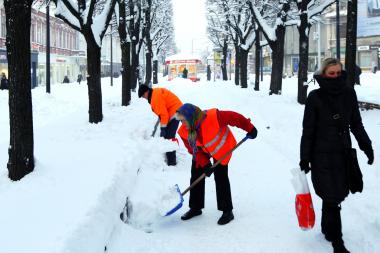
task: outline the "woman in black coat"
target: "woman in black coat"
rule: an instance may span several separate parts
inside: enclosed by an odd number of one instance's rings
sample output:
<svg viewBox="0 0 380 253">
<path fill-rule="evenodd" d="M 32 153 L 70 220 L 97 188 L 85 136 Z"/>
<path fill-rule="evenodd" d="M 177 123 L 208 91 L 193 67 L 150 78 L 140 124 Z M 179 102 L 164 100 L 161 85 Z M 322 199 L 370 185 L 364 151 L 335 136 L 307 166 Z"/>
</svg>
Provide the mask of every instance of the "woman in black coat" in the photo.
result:
<svg viewBox="0 0 380 253">
<path fill-rule="evenodd" d="M 372 164 L 374 159 L 374 155 L 371 142 L 363 126 L 358 105 L 356 94 L 354 89 L 349 87 L 346 83 L 346 74 L 342 69 L 342 65 L 339 60 L 332 58 L 328 58 L 323 63 L 320 73 L 313 76 L 320 86 L 319 89 L 311 91 L 307 99 L 304 113 L 300 155 L 300 168 L 307 173 L 310 169 L 312 181 L 316 194 L 323 200 L 322 209 L 321 229 L 326 239 L 331 242 L 335 252 L 349 252 L 345 247 L 342 238 L 341 218 L 340 215 L 341 203 L 349 193 L 349 189 L 347 173 L 347 157 L 348 151 L 351 147 L 350 129 L 358 142 L 360 149 L 365 152 L 368 158 L 368 164 Z"/>
</svg>

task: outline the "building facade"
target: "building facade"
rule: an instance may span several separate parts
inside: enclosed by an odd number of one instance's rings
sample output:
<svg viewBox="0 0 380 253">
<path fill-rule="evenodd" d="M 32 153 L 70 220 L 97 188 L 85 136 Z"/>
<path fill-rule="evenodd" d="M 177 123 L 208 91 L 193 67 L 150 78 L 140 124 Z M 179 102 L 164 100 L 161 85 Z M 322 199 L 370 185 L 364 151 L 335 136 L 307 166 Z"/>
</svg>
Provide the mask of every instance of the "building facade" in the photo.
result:
<svg viewBox="0 0 380 253">
<path fill-rule="evenodd" d="M 363 71 L 370 71 L 376 66 L 380 66 L 380 13 L 372 11 L 368 8 L 370 0 L 359 0 L 358 5 L 357 47 L 356 63 L 361 67 Z M 311 72 L 316 70 L 318 66 L 318 41 L 320 44 L 320 52 L 322 60 L 327 57 L 337 57 L 336 42 L 336 5 L 332 4 L 321 17 L 320 26 L 320 32 L 318 32 L 316 23 L 311 27 L 309 35 L 309 63 L 308 68 Z M 297 26 L 286 27 L 284 62 L 284 74 L 296 74 L 298 71 L 299 53 L 299 36 Z M 345 59 L 347 13 L 347 1 L 340 1 L 340 20 L 339 24 L 340 44 L 340 58 L 343 64 Z M 271 67 L 271 51 L 268 46 L 263 49 L 264 66 Z"/>
<path fill-rule="evenodd" d="M 85 74 L 86 70 L 86 60 L 85 51 L 79 47 L 80 34 L 65 24 L 62 20 L 50 15 L 50 59 L 51 83 L 60 83 L 66 75 L 69 77 L 70 81 L 75 79 L 79 73 Z M 47 28 L 46 19 L 45 6 L 36 6 L 32 8 L 31 23 L 30 37 L 31 45 L 31 67 L 32 87 L 46 84 L 46 32 Z M 0 1 L 0 71 L 5 73 L 8 77 L 8 67 L 6 53 L 6 19 L 3 1 Z M 54 13 L 53 7 L 50 13 Z"/>
</svg>

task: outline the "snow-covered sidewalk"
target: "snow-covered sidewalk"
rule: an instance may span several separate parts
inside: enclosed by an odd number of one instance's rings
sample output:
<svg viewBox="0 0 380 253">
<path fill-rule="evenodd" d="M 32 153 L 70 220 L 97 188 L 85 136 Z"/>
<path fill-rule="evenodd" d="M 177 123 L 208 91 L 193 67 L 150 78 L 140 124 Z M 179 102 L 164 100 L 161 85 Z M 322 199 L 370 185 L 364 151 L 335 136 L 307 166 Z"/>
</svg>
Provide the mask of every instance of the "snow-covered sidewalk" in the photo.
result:
<svg viewBox="0 0 380 253">
<path fill-rule="evenodd" d="M 267 96 L 268 82 L 267 76 L 259 92 L 237 87 L 230 82 L 203 82 L 195 83 L 181 79 L 159 83 L 175 92 L 184 102 L 194 103 L 204 109 L 216 107 L 222 110 L 234 110 L 250 118 L 259 131 L 258 139 L 246 141 L 234 154 L 229 170 L 234 207 L 235 220 L 226 226 L 220 226 L 215 223 L 221 214 L 216 208 L 214 177 L 206 178 L 206 206 L 202 215 L 187 222 L 180 221 L 180 215 L 187 210 L 188 195 L 183 207 L 171 216 L 161 218 L 157 209 L 159 198 L 168 187 L 177 183 L 183 191 L 189 184 L 191 158 L 181 144 L 178 150 L 178 166 L 172 167 L 165 166 L 163 153 L 177 146 L 160 138 L 150 137 L 156 119 L 146 101 L 138 98 L 134 92 L 131 105 L 125 108 L 120 106 L 121 79 L 117 79 L 113 87 L 103 78 L 103 122 L 96 125 L 87 123 L 87 87 L 83 84 L 56 85 L 52 87 L 52 95 L 45 94 L 43 87 L 33 90 L 36 170 L 19 182 L 10 182 L 7 178 L 7 143 L 9 139 L 7 97 L 4 91 L 0 91 L 0 166 L 0 238 L 1 252 L 8 253 L 38 252 L 43 253 L 65 253 L 124 252 L 331 252 L 331 247 L 323 238 L 320 232 L 320 199 L 313 194 L 316 214 L 316 227 L 307 233 L 298 228 L 294 208 L 294 193 L 290 181 L 290 170 L 298 165 L 303 107 L 296 103 L 297 78 L 284 79 L 282 96 Z M 362 111 L 364 126 L 373 142 L 375 153 L 375 165 L 367 166 L 365 154 L 359 153 L 359 160 L 364 176 L 365 189 L 363 193 L 350 196 L 343 204 L 342 214 L 344 239 L 348 248 L 354 252 L 380 252 L 380 243 L 376 242 L 380 235 L 380 205 L 378 198 L 380 183 L 380 141 L 380 111 Z M 358 97 L 379 99 L 380 93 L 378 76 L 366 78 L 364 73 L 361 87 L 357 88 Z M 123 224 L 118 217 L 128 195 L 133 208 L 130 224 Z M 241 129 L 232 128 L 237 141 L 246 135 Z"/>
</svg>

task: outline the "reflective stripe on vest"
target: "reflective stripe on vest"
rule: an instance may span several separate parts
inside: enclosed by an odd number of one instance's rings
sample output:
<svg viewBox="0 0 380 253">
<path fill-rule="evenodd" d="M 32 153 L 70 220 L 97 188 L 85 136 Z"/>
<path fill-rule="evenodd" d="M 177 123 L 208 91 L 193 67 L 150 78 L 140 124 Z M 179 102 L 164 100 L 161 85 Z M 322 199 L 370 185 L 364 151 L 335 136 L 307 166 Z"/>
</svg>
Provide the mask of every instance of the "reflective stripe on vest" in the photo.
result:
<svg viewBox="0 0 380 253">
<path fill-rule="evenodd" d="M 233 135 L 228 126 L 224 127 L 220 127 L 218 120 L 217 113 L 217 109 L 211 109 L 207 111 L 207 116 L 200 128 L 200 130 L 202 133 L 202 140 L 203 142 L 202 149 L 211 156 L 215 159 L 218 160 L 226 153 L 236 145 L 236 141 Z M 233 154 L 229 154 L 221 163 L 224 165 L 228 164 L 228 163 L 232 155 Z"/>
<path fill-rule="evenodd" d="M 196 141 L 196 145 L 202 147 L 202 151 L 208 154 L 217 160 L 221 158 L 224 154 L 230 150 L 236 145 L 236 141 L 229 127 L 225 127 L 221 128 L 218 121 L 217 116 L 217 109 L 211 109 L 207 111 L 207 116 L 201 125 L 199 130 L 202 136 L 202 140 L 205 143 L 200 143 L 198 137 Z M 188 131 L 185 125 L 183 123 L 177 132 L 183 139 L 187 140 L 188 136 Z M 227 165 L 232 155 L 230 154 L 226 157 L 225 157 L 221 163 L 223 165 Z"/>
<path fill-rule="evenodd" d="M 214 151 L 210 152 L 210 153 L 212 156 L 218 152 L 223 145 L 224 145 L 229 133 L 229 129 L 227 127 L 225 131 L 225 132 L 219 144 L 215 147 Z M 205 148 L 209 147 L 215 143 L 217 140 L 218 142 L 219 137 L 224 129 L 220 128 L 219 132 L 217 134 L 213 140 L 204 145 Z"/>
</svg>

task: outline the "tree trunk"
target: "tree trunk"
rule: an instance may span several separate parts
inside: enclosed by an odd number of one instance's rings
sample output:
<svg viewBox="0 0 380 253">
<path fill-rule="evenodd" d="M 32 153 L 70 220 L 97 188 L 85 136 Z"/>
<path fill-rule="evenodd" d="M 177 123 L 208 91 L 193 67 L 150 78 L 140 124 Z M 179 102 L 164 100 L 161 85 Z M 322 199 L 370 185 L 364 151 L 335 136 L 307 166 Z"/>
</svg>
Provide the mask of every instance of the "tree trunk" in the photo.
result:
<svg viewBox="0 0 380 253">
<path fill-rule="evenodd" d="M 158 82 L 158 60 L 154 60 L 153 63 L 153 84 L 157 84 Z"/>
<path fill-rule="evenodd" d="M 9 173 L 8 175 L 11 180 L 19 180 L 34 170 L 34 153 L 33 120 L 32 105 L 30 68 L 31 64 L 30 43 L 31 8 L 32 0 L 21 0 L 17 1 L 11 0 L 5 0 L 4 3 L 6 15 L 6 27 L 7 31 L 6 42 L 8 63 L 9 79 L 9 111 L 10 133 L 10 142 L 8 151 L 9 157 L 7 166 Z"/>
<path fill-rule="evenodd" d="M 137 80 L 139 76 L 139 57 L 137 53 L 137 43 L 133 41 L 131 44 L 132 44 L 132 56 L 131 75 L 131 87 L 132 91 L 135 91 L 137 86 Z"/>
<path fill-rule="evenodd" d="M 259 35 L 260 32 L 257 28 L 255 31 L 256 36 L 255 45 L 255 83 L 254 90 L 259 91 L 260 65 L 260 49 L 261 51 Z"/>
<path fill-rule="evenodd" d="M 273 42 L 270 42 L 270 46 L 272 50 L 272 69 L 270 85 L 270 95 L 275 94 L 281 94 L 282 84 L 283 65 L 284 53 L 284 47 L 285 27 L 283 26 L 279 26 L 276 30 L 276 32 L 277 40 Z"/>
<path fill-rule="evenodd" d="M 131 62 L 130 51 L 131 43 L 126 41 L 125 46 L 122 42 L 121 44 L 122 60 L 121 58 L 122 64 L 122 70 L 123 68 L 122 75 L 122 106 L 127 106 L 130 104 L 131 98 L 131 67 L 130 60 Z"/>
<path fill-rule="evenodd" d="M 240 64 L 241 88 L 246 88 L 248 87 L 247 80 L 247 65 L 248 55 L 249 51 L 248 50 L 244 50 L 240 48 L 240 55 L 241 60 Z"/>
<path fill-rule="evenodd" d="M 145 78 L 145 85 L 149 86 L 151 85 L 149 85 L 152 79 L 152 54 L 150 53 L 150 49 L 148 49 L 148 52 L 146 54 L 146 69 Z"/>
<path fill-rule="evenodd" d="M 239 46 L 235 45 L 235 79 L 234 77 L 235 81 L 235 85 L 239 85 L 240 71 L 240 53 L 239 49 L 240 50 Z"/>
<path fill-rule="evenodd" d="M 120 16 L 118 29 L 120 40 L 121 53 L 122 59 L 121 57 L 122 65 L 122 106 L 129 106 L 131 99 L 131 70 L 130 72 L 131 66 L 131 56 L 130 58 L 131 50 L 131 43 L 127 41 L 126 24 L 125 1 L 119 1 L 119 16 Z"/>
<path fill-rule="evenodd" d="M 145 32 L 143 32 L 145 39 L 147 48 L 146 57 L 145 79 L 145 84 L 149 87 L 152 79 L 152 58 L 153 56 L 152 51 L 153 53 L 152 40 L 150 35 L 151 29 L 151 18 L 152 0 L 147 0 L 147 5 L 144 12 L 145 12 L 145 26 L 143 30 Z"/>
<path fill-rule="evenodd" d="M 222 48 L 223 52 L 223 56 L 221 65 L 223 80 L 226 81 L 228 80 L 227 71 L 227 61 L 228 47 L 227 40 L 224 40 L 223 49 Z"/>
<path fill-rule="evenodd" d="M 101 49 L 96 42 L 93 37 L 92 33 L 88 32 L 84 34 L 87 44 L 87 62 L 88 74 L 87 81 L 88 85 L 89 105 L 89 123 L 97 123 L 101 122 L 103 118 L 102 109 L 102 101 L 101 82 L 101 78 L 100 74 L 101 70 L 101 61 L 100 63 L 101 55 Z"/>
<path fill-rule="evenodd" d="M 347 18 L 347 22 L 346 43 L 345 64 L 345 68 L 347 72 L 347 83 L 353 87 L 355 83 L 356 63 L 357 37 L 357 0 L 348 1 Z"/>
<path fill-rule="evenodd" d="M 299 32 L 299 56 L 298 81 L 298 90 L 297 101 L 301 104 L 305 104 L 307 96 L 307 92 L 308 86 L 307 87 L 308 76 L 307 78 L 308 70 L 309 36 L 310 26 L 307 19 L 307 12 L 302 12 L 300 17 L 301 23 L 298 28 Z"/>
</svg>

